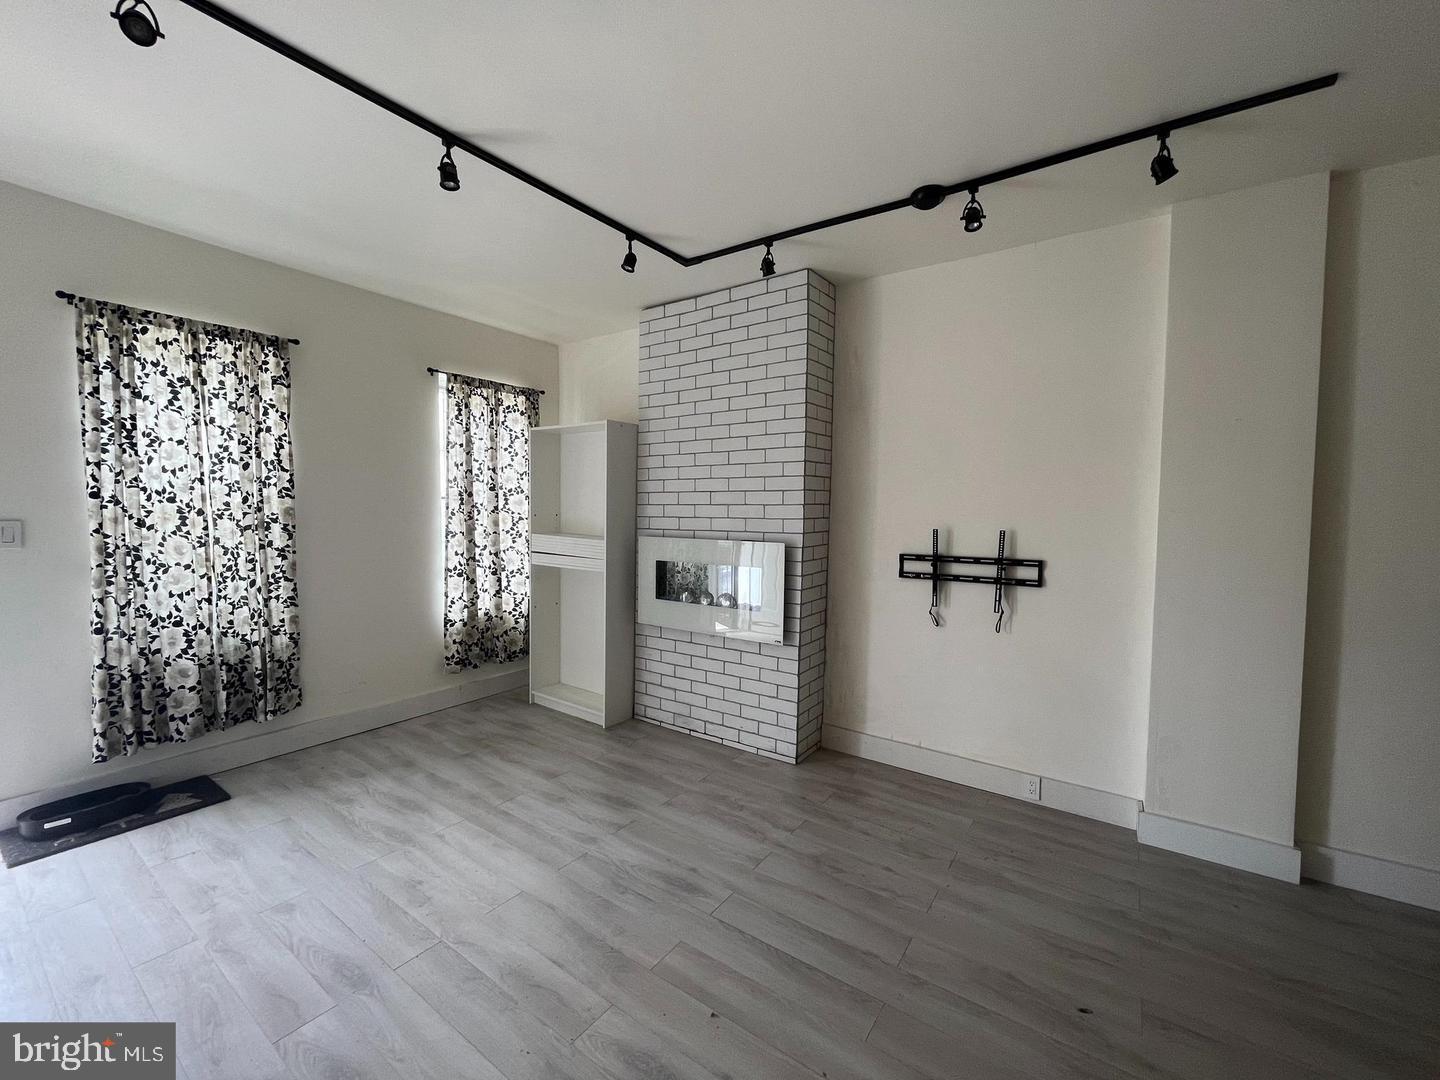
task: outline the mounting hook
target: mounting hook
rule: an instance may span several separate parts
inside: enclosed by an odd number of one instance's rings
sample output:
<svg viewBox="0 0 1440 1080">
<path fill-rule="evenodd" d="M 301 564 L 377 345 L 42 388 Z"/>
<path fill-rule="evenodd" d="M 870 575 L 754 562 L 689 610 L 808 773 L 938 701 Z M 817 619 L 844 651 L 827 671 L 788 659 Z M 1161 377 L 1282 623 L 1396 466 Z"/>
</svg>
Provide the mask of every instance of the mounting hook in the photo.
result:
<svg viewBox="0 0 1440 1080">
<path fill-rule="evenodd" d="M 995 629 L 996 635 L 1000 634 L 1005 612 L 1003 602 L 1003 591 L 1005 582 L 1004 571 L 1006 561 L 1004 556 L 1006 531 L 1002 529 L 999 533 L 999 544 L 996 565 L 994 611 L 998 614 Z"/>
<path fill-rule="evenodd" d="M 939 568 L 938 529 L 932 529 L 932 549 L 931 570 L 932 600 L 928 614 L 934 627 L 939 628 L 942 624 L 939 612 Z"/>
</svg>

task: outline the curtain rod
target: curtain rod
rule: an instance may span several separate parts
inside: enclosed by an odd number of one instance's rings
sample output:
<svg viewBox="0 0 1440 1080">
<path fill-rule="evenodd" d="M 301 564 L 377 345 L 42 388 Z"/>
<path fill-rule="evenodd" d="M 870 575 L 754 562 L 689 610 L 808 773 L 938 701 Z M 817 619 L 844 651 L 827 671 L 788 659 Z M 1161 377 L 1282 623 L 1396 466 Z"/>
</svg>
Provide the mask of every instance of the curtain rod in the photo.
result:
<svg viewBox="0 0 1440 1080">
<path fill-rule="evenodd" d="M 946 185 L 927 184 L 902 197 L 846 213 L 771 232 L 762 236 L 688 256 L 529 172 L 437 122 L 211 0 L 179 0 L 184 5 L 441 141 L 444 147 L 462 151 L 618 233 L 686 268 L 736 253 L 909 207 L 925 210 L 936 208 L 944 197 L 1059 165 L 1131 143 L 1166 135 L 1174 131 L 1334 86 L 1340 74 L 1331 73 L 1191 113 Z"/>
<path fill-rule="evenodd" d="M 547 392 L 542 389 L 521 386 L 502 382 L 468 374 L 451 372 L 433 367 L 427 367 L 426 371 L 432 377 L 439 374 L 488 384 L 527 393 L 533 393 L 539 395 L 543 395 Z"/>
<path fill-rule="evenodd" d="M 55 296 L 73 307 L 79 297 L 74 293 L 56 289 Z M 299 345 L 300 339 L 291 337 L 282 339 L 290 344 Z M 210 320 L 190 319 L 184 316 L 171 316 L 173 318 L 187 318 L 187 321 L 206 322 Z M 130 307 L 130 305 L 122 305 L 117 302 L 105 300 L 98 301 L 118 306 Z M 249 331 L 255 333 L 263 333 L 260 331 Z M 270 336 L 280 336 L 278 335 L 266 335 Z"/>
</svg>

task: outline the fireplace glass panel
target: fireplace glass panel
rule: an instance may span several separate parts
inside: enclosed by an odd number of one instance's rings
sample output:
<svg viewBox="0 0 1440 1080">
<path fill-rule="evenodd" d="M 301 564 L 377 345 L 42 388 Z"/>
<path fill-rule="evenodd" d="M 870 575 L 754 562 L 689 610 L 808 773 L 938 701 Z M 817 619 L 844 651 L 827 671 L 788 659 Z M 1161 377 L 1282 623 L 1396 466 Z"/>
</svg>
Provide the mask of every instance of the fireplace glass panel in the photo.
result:
<svg viewBox="0 0 1440 1080">
<path fill-rule="evenodd" d="M 746 611 L 760 610 L 763 594 L 764 572 L 762 567 L 680 560 L 656 560 L 655 565 L 655 598 L 662 601 L 720 607 Z"/>
<path fill-rule="evenodd" d="M 784 641 L 786 569 L 785 544 L 776 542 L 642 536 L 638 538 L 637 567 L 637 619 L 642 624 L 778 644 Z"/>
</svg>

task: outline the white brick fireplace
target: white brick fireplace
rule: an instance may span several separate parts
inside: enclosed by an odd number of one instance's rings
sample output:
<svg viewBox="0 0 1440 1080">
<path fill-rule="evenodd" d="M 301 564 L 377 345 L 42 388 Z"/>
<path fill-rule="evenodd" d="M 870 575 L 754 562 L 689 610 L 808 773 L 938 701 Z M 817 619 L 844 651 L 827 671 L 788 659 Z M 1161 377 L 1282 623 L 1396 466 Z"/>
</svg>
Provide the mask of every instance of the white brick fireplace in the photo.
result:
<svg viewBox="0 0 1440 1080">
<path fill-rule="evenodd" d="M 640 325 L 640 416 L 637 526 L 640 535 L 777 542 L 786 544 L 784 634 L 782 644 L 728 639 L 707 633 L 636 624 L 636 717 L 782 760 L 798 762 L 819 746 L 823 705 L 830 480 L 835 294 L 833 284 L 806 269 L 645 310 Z"/>
</svg>

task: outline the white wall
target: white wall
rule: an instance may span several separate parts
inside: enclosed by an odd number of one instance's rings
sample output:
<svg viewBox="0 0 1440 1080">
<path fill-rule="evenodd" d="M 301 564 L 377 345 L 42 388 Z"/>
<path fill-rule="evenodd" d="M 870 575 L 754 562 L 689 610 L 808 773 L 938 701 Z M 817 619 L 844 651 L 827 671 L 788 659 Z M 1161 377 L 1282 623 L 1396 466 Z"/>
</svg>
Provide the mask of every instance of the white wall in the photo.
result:
<svg viewBox="0 0 1440 1080">
<path fill-rule="evenodd" d="M 842 287 L 839 294 L 825 739 L 830 744 L 841 727 L 1139 799 L 1143 793 L 1167 272 L 1167 219 L 1156 218 Z M 943 586 L 944 628 L 933 629 L 927 617 L 929 585 L 897 579 L 897 554 L 929 550 L 931 527 L 940 527 L 942 551 L 991 555 L 999 528 L 1009 529 L 1009 554 L 1048 560 L 1044 590 L 1009 590 L 1015 618 L 996 636 L 990 588 L 961 584 Z"/>
<path fill-rule="evenodd" d="M 1297 835 L 1302 840 L 1440 871 L 1440 566 L 1436 560 L 1440 545 L 1440 156 L 1337 178 L 1332 186 L 1305 673 Z"/>
<path fill-rule="evenodd" d="M 1172 210 L 1168 307 L 1146 812 L 1286 846 L 1292 845 L 1325 248 L 1328 176 L 1318 174 L 1174 206 Z"/>
<path fill-rule="evenodd" d="M 559 424 L 577 424 L 608 419 L 636 423 L 639 415 L 638 386 L 639 354 L 639 332 L 638 328 L 609 335 L 559 345 L 559 375 L 560 381 Z"/>
<path fill-rule="evenodd" d="M 429 364 L 548 389 L 546 419 L 553 423 L 558 375 L 554 346 L 296 272 L 12 186 L 0 186 L 0 517 L 25 519 L 25 547 L 0 554 L 0 800 L 74 781 L 106 782 L 114 767 L 89 765 L 89 565 L 80 444 L 73 311 L 53 296 L 57 288 L 189 316 L 295 336 L 303 342 L 292 350 L 304 707 L 268 726 L 246 725 L 190 743 L 195 750 L 434 691 L 464 681 L 442 670 L 440 632 L 439 445 L 435 383 L 423 371 Z M 145 750 L 148 761 L 176 751 Z"/>
</svg>

